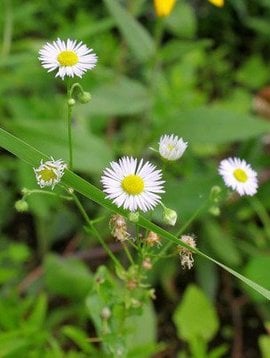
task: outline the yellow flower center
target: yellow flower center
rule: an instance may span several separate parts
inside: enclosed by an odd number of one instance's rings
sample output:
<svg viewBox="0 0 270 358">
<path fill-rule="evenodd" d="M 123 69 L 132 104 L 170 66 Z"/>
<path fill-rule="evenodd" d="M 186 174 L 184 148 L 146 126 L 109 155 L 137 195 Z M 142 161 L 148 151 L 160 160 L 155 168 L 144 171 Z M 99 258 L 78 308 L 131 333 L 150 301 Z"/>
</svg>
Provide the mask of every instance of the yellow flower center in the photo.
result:
<svg viewBox="0 0 270 358">
<path fill-rule="evenodd" d="M 171 144 L 168 144 L 167 147 L 168 150 L 171 151 L 175 149 L 175 146 Z"/>
<path fill-rule="evenodd" d="M 49 168 L 47 168 L 40 170 L 39 173 L 40 176 L 43 181 L 48 182 L 51 180 L 53 180 L 57 179 L 57 176 L 53 170 Z"/>
<path fill-rule="evenodd" d="M 132 195 L 137 195 L 142 193 L 144 189 L 144 183 L 143 179 L 140 176 L 132 174 L 127 176 L 122 180 L 122 181 L 121 185 L 124 191 L 129 194 Z"/>
<path fill-rule="evenodd" d="M 246 173 L 243 169 L 237 168 L 239 169 L 235 169 L 233 173 L 234 176 L 238 181 L 243 183 L 247 181 L 248 177 Z"/>
<path fill-rule="evenodd" d="M 73 66 L 77 64 L 79 60 L 78 56 L 77 55 L 74 51 L 70 51 L 66 50 L 67 51 L 62 51 L 57 57 L 57 59 L 60 65 L 63 66 Z"/>
</svg>

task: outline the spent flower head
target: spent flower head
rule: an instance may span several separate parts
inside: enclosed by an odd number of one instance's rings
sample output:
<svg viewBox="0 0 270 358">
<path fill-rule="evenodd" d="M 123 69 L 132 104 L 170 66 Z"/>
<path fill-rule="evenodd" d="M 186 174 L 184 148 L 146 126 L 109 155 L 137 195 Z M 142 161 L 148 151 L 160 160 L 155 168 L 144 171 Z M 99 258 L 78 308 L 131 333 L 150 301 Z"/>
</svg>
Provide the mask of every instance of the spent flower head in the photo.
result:
<svg viewBox="0 0 270 358">
<path fill-rule="evenodd" d="M 107 194 L 106 198 L 110 199 L 119 207 L 123 206 L 124 208 L 133 212 L 140 210 L 145 212 L 154 208 L 161 201 L 160 194 L 164 193 L 162 175 L 160 170 L 157 170 L 155 166 L 149 162 L 144 163 L 141 159 L 138 163 L 138 160 L 132 157 L 123 157 L 117 162 L 110 162 L 110 168 L 105 168 L 101 181 L 103 185 L 103 191 Z"/>
<path fill-rule="evenodd" d="M 97 61 L 97 57 L 95 53 L 84 44 L 75 40 L 68 39 L 66 42 L 58 38 L 57 40 L 51 43 L 47 43 L 40 49 L 39 54 L 39 59 L 41 62 L 42 66 L 50 72 L 56 70 L 57 70 L 56 77 L 60 76 L 62 80 L 66 77 L 64 76 L 72 77 L 76 76 L 81 78 L 86 71 L 91 69 L 95 67 Z"/>
<path fill-rule="evenodd" d="M 160 237 L 154 232 L 152 231 L 150 231 L 146 237 L 145 240 L 146 245 L 152 247 L 157 246 L 155 247 L 160 247 L 162 245 Z"/>
<path fill-rule="evenodd" d="M 129 239 L 130 235 L 127 231 L 127 227 L 125 218 L 122 216 L 118 214 L 116 214 L 112 216 L 109 223 L 112 235 L 118 240 L 121 242 L 125 241 Z"/>
<path fill-rule="evenodd" d="M 157 16 L 162 17 L 169 16 L 172 11 L 175 5 L 176 1 L 177 0 L 154 0 L 154 5 Z"/>
<path fill-rule="evenodd" d="M 67 166 L 61 159 L 55 161 L 53 157 L 51 157 L 51 160 L 45 161 L 41 160 L 40 165 L 38 168 L 33 168 L 35 173 L 37 182 L 40 187 L 43 188 L 47 186 L 51 186 L 54 190 L 54 186 L 58 183 L 59 183 L 62 177 Z"/>
<path fill-rule="evenodd" d="M 181 265 L 185 270 L 185 268 L 190 269 L 192 268 L 194 263 L 194 259 L 191 251 L 188 249 L 180 245 L 178 247 L 178 251 L 180 256 L 181 264 Z M 196 246 L 195 238 L 193 236 L 189 235 L 184 235 L 181 237 L 181 241 L 182 241 L 188 245 L 193 248 L 197 247 Z"/>
<path fill-rule="evenodd" d="M 258 186 L 257 174 L 246 161 L 238 158 L 229 158 L 221 161 L 218 170 L 219 174 L 222 176 L 224 181 L 227 186 L 238 192 L 241 196 L 246 195 L 252 196 L 252 195 L 256 194 Z"/>
<path fill-rule="evenodd" d="M 167 160 L 172 161 L 179 159 L 183 154 L 185 151 L 187 147 L 188 143 L 183 141 L 183 139 L 178 137 L 178 136 L 172 134 L 172 135 L 162 135 L 159 141 L 159 152 L 161 156 Z"/>
</svg>

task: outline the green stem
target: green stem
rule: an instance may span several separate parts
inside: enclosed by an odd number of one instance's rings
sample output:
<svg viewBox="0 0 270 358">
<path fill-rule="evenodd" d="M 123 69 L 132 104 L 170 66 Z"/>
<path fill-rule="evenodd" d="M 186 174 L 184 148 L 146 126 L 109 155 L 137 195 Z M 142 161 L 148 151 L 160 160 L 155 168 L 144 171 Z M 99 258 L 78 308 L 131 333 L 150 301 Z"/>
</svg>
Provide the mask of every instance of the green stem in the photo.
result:
<svg viewBox="0 0 270 358">
<path fill-rule="evenodd" d="M 249 201 L 251 205 L 257 214 L 262 223 L 264 227 L 265 233 L 268 239 L 270 239 L 270 219 L 266 209 L 265 208 L 259 199 L 255 197 L 253 197 L 249 199 Z"/>
<path fill-rule="evenodd" d="M 115 264 L 116 265 L 122 269 L 124 269 L 122 265 L 118 259 L 117 259 L 103 239 L 96 229 L 85 210 L 77 196 L 73 193 L 72 196 L 74 200 L 74 201 L 90 229 L 95 235 L 104 249 L 107 253 L 110 258 L 112 259 Z"/>
<path fill-rule="evenodd" d="M 62 199 L 67 200 L 73 200 L 71 196 L 60 195 L 56 193 L 50 191 L 35 189 L 31 190 L 29 190 L 24 196 L 23 194 L 23 198 L 27 198 L 29 196 L 33 194 L 43 194 L 53 196 L 55 196 Z"/>
<path fill-rule="evenodd" d="M 123 242 L 122 245 L 127 256 L 131 264 L 134 265 L 134 261 L 126 244 Z"/>
<path fill-rule="evenodd" d="M 177 237 L 179 237 L 191 224 L 197 217 L 207 204 L 209 200 L 209 198 L 207 198 L 207 199 L 195 212 L 186 222 L 178 231 L 175 235 Z M 162 249 L 159 254 L 153 262 L 154 264 L 160 257 L 164 257 L 166 253 L 172 246 L 173 245 L 175 245 L 176 244 L 170 241 L 171 242 L 167 242 L 167 243 Z M 180 242 L 179 243 L 180 245 Z"/>
<path fill-rule="evenodd" d="M 69 78 L 67 81 L 67 107 L 68 105 L 67 112 L 67 118 L 68 136 L 69 155 L 69 169 L 72 170 L 73 168 L 73 156 L 72 137 L 72 110 L 73 104 L 72 106 L 69 102 L 70 99 L 72 99 L 71 92 L 71 87 Z"/>
<path fill-rule="evenodd" d="M 82 95 L 84 92 L 84 91 L 82 87 L 79 83 L 78 84 L 77 82 L 73 84 L 70 88 L 69 94 L 69 98 L 72 98 L 73 96 L 73 94 L 76 89 L 77 88 Z"/>
</svg>

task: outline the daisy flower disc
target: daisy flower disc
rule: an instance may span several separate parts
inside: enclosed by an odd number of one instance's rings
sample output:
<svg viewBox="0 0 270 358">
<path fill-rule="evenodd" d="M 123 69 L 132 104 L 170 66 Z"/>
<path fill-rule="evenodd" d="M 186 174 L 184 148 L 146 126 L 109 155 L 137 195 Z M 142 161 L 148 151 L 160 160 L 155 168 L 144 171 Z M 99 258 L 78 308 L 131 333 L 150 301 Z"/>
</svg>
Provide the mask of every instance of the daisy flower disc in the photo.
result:
<svg viewBox="0 0 270 358">
<path fill-rule="evenodd" d="M 230 187 L 238 192 L 241 196 L 246 195 L 253 196 L 257 191 L 258 185 L 257 174 L 246 161 L 238 158 L 229 158 L 221 161 L 219 166 L 218 173 L 222 176 L 226 186 Z"/>
<path fill-rule="evenodd" d="M 58 183 L 59 183 L 61 179 L 64 174 L 64 170 L 68 167 L 67 166 L 61 159 L 55 161 L 53 157 L 50 158 L 52 159 L 45 162 L 44 163 L 42 159 L 38 168 L 33 168 L 35 173 L 36 178 L 38 185 L 42 188 L 46 187 L 47 186 L 51 186 L 54 190 L 54 186 Z"/>
<path fill-rule="evenodd" d="M 132 157 L 123 157 L 117 162 L 110 162 L 110 168 L 105 168 L 101 181 L 103 185 L 103 191 L 107 194 L 106 198 L 110 199 L 119 207 L 123 207 L 133 212 L 137 211 L 139 209 L 145 212 L 154 208 L 159 203 L 161 198 L 159 194 L 164 193 L 161 170 L 157 170 L 155 166 L 149 162 L 144 163 L 141 159 L 138 163 L 138 160 Z"/>
<path fill-rule="evenodd" d="M 58 38 L 57 40 L 51 43 L 47 43 L 40 49 L 39 54 L 39 60 L 41 61 L 41 65 L 50 72 L 54 70 L 58 70 L 55 77 L 59 77 L 63 80 L 65 76 L 72 77 L 77 76 L 81 78 L 86 71 L 91 69 L 95 67 L 97 61 L 97 57 L 95 53 L 84 44 L 75 40 L 68 39 L 66 42 Z"/>
<path fill-rule="evenodd" d="M 159 152 L 162 157 L 170 161 L 173 161 L 178 159 L 182 156 L 186 149 L 188 144 L 186 144 L 188 143 L 183 141 L 183 139 L 175 135 L 164 135 L 160 137 L 159 146 Z"/>
</svg>

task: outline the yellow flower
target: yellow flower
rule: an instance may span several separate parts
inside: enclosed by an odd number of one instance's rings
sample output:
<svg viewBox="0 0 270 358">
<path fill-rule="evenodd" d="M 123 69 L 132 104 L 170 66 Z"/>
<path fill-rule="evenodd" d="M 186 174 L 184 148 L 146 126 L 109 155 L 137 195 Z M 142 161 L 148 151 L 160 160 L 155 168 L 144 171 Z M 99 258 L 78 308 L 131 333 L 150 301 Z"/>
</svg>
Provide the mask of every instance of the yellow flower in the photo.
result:
<svg viewBox="0 0 270 358">
<path fill-rule="evenodd" d="M 218 7 L 223 7 L 224 5 L 224 0 L 208 0 L 210 3 Z"/>
<path fill-rule="evenodd" d="M 176 0 L 154 0 L 155 11 L 156 11 L 157 16 L 162 17 L 168 16 L 171 13 L 176 2 Z"/>
</svg>

